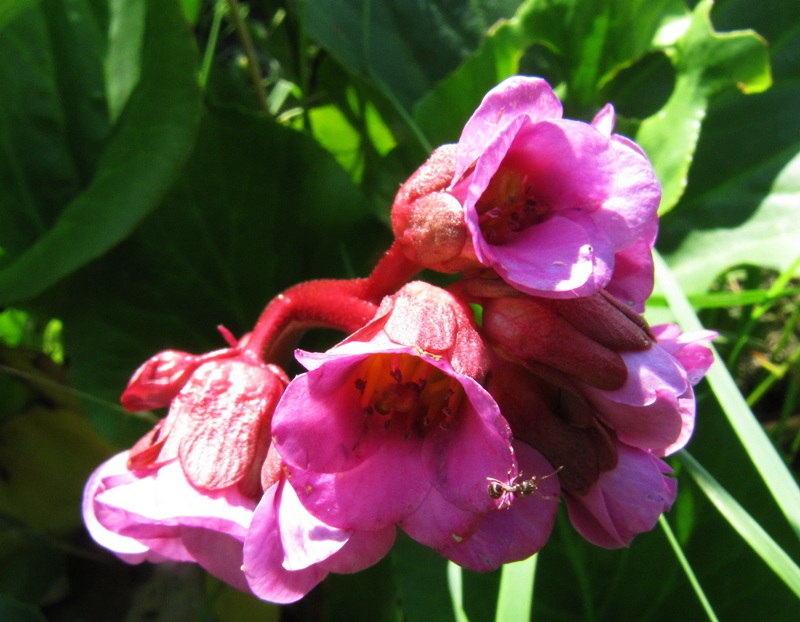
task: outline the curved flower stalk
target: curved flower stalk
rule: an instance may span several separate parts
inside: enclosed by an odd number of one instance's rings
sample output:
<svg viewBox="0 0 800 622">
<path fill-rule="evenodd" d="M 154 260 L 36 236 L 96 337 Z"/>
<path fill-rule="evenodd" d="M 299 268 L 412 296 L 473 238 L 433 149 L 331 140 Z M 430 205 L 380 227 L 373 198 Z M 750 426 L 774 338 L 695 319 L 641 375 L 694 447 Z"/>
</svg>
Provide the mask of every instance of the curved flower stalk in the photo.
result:
<svg viewBox="0 0 800 622">
<path fill-rule="evenodd" d="M 310 371 L 291 381 L 273 419 L 274 444 L 286 463 L 288 479 L 306 510 L 329 524 L 342 529 L 371 533 L 400 526 L 413 538 L 479 571 L 496 566 L 519 553 L 500 547 L 489 561 L 479 552 L 486 535 L 473 539 L 474 534 L 487 533 L 489 516 L 497 511 L 500 502 L 487 495 L 487 478 L 513 478 L 519 475 L 507 425 L 493 400 L 479 384 L 485 374 L 486 356 L 468 307 L 443 290 L 415 281 L 382 303 L 375 320 L 325 354 L 298 353 L 298 358 Z M 537 526 L 542 545 L 549 534 L 557 503 L 546 503 L 526 519 Z"/>
<path fill-rule="evenodd" d="M 490 268 L 516 289 L 529 294 L 555 298 L 587 296 L 605 287 L 640 311 L 652 288 L 652 262 L 650 255 L 657 230 L 657 212 L 661 189 L 646 155 L 631 141 L 613 133 L 614 113 L 610 105 L 601 110 L 591 124 L 562 118 L 562 104 L 543 79 L 520 76 L 509 78 L 489 92 L 466 125 L 456 147 L 440 147 L 399 192 L 393 208 L 393 227 L 396 238 L 408 257 L 430 268 L 445 271 L 462 271 L 482 267 Z"/>
</svg>

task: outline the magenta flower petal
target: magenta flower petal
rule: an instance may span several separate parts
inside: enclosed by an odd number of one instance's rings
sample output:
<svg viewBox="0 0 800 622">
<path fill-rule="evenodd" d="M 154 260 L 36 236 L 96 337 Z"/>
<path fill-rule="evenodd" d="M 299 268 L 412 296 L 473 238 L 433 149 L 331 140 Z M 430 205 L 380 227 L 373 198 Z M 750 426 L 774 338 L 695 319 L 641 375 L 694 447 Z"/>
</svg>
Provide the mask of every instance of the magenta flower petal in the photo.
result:
<svg viewBox="0 0 800 622">
<path fill-rule="evenodd" d="M 120 535 L 116 529 L 126 524 L 125 519 L 102 523 L 98 520 L 95 510 L 95 497 L 104 486 L 103 481 L 110 476 L 122 473 L 127 475 L 126 481 L 131 482 L 136 478 L 125 469 L 129 452 L 121 452 L 99 466 L 90 477 L 84 489 L 82 504 L 83 519 L 89 533 L 97 543 L 113 552 L 126 562 L 136 564 L 145 561 L 161 562 L 167 559 L 178 560 L 190 560 L 191 556 L 183 548 L 178 540 L 177 548 L 166 542 L 138 540 L 132 537 Z"/>
<path fill-rule="evenodd" d="M 627 547 L 636 535 L 652 529 L 661 514 L 669 510 L 677 494 L 677 481 L 665 475 L 673 472 L 666 464 L 648 452 L 619 444 L 617 448 L 618 454 L 618 464 L 613 470 L 604 472 L 586 495 L 569 494 L 565 496 L 571 522 L 578 532 L 594 544 L 607 548 Z"/>
<path fill-rule="evenodd" d="M 650 163 L 635 143 L 624 137 L 615 135 L 609 143 L 614 152 L 615 170 L 613 189 L 603 203 L 603 209 L 598 211 L 596 218 L 599 227 L 608 233 L 617 249 L 625 248 L 641 237 L 643 229 L 658 221 L 654 218 L 661 199 L 661 188 Z"/>
<path fill-rule="evenodd" d="M 284 552 L 281 540 L 276 495 L 279 483 L 267 490 L 257 508 L 243 550 L 243 569 L 249 586 L 253 593 L 260 598 L 275 603 L 283 604 L 298 601 L 327 576 L 328 572 L 316 564 L 297 571 L 286 570 L 283 566 Z"/>
<path fill-rule="evenodd" d="M 241 495 L 235 487 L 218 491 L 200 493 L 188 483 L 179 464 L 176 460 L 124 486 L 114 486 L 96 495 L 95 504 L 99 517 L 101 510 L 107 515 L 129 516 L 129 524 L 118 526 L 118 533 L 135 537 L 153 528 L 160 529 L 166 527 L 199 527 L 219 530 L 244 540 L 255 506 L 254 501 Z"/>
<path fill-rule="evenodd" d="M 463 378 L 462 382 L 468 398 L 457 421 L 442 432 L 431 434 L 425 440 L 422 457 L 424 463 L 429 472 L 429 478 L 444 498 L 461 510 L 476 512 L 487 512 L 494 508 L 495 502 L 485 494 L 484 484 L 489 474 L 507 471 L 514 463 L 514 456 L 510 446 L 511 430 L 491 396 L 475 382 L 468 378 Z"/>
<path fill-rule="evenodd" d="M 643 449 L 661 450 L 674 444 L 681 438 L 688 440 L 694 427 L 695 412 L 693 391 L 687 386 L 686 390 L 678 396 L 668 391 L 659 390 L 653 402 L 644 406 L 635 406 L 606 399 L 597 392 L 593 392 L 593 402 L 601 419 L 616 431 L 619 440 L 629 445 Z"/>
<path fill-rule="evenodd" d="M 517 239 L 517 244 L 503 247 L 502 251 L 492 253 L 492 257 L 487 261 L 505 281 L 519 290 L 545 297 L 553 293 L 562 294 L 566 292 L 576 296 L 584 295 L 596 291 L 600 283 L 610 275 L 614 257 L 603 258 L 593 249 L 591 237 L 584 224 L 571 219 L 556 216 L 545 222 L 521 232 Z"/>
<path fill-rule="evenodd" d="M 674 324 L 666 324 L 653 327 L 653 332 L 656 336 L 659 344 L 664 350 L 677 359 L 684 368 L 691 384 L 695 385 L 704 377 L 714 360 L 713 351 L 703 344 L 716 338 L 717 333 L 713 331 L 698 331 L 682 334 L 680 328 Z"/>
<path fill-rule="evenodd" d="M 653 220 L 643 228 L 642 233 L 635 239 L 633 243 L 615 254 L 613 276 L 605 288 L 607 292 L 639 313 L 644 313 L 645 302 L 651 294 L 654 286 L 654 269 L 652 251 L 658 229 L 658 222 Z"/>
<path fill-rule="evenodd" d="M 621 353 L 628 371 L 628 377 L 624 386 L 617 391 L 600 391 L 613 402 L 635 406 L 643 406 L 655 403 L 662 391 L 677 396 L 683 395 L 690 386 L 684 368 L 658 344 L 654 344 L 651 348 L 642 351 Z"/>
<path fill-rule="evenodd" d="M 510 507 L 489 513 L 478 531 L 462 542 L 438 550 L 441 554 L 463 567 L 480 572 L 493 570 L 505 563 L 526 559 L 540 550 L 548 540 L 554 524 L 560 490 L 557 477 L 551 477 L 540 480 L 538 494 L 513 499 Z M 524 443 L 515 441 L 514 445 L 522 471 L 522 477 L 536 476 L 541 477 L 553 473 L 554 469 L 541 454 Z"/>
<path fill-rule="evenodd" d="M 333 473 L 354 468 L 371 457 L 386 440 L 387 432 L 380 422 L 365 418 L 359 402 L 361 395 L 354 389 L 355 375 L 364 356 L 356 354 L 351 356 L 324 356 L 327 363 L 295 378 L 288 386 L 273 417 L 272 426 L 273 441 L 284 460 L 296 467 L 322 473 Z M 309 358 L 302 355 L 301 360 L 305 363 Z"/>
<path fill-rule="evenodd" d="M 278 519 L 281 526 L 281 544 L 284 551 L 283 567 L 288 571 L 301 570 L 326 559 L 341 549 L 348 542 L 352 532 L 334 528 L 318 520 L 301 505 L 293 488 L 289 485 L 281 485 L 278 498 Z"/>
<path fill-rule="evenodd" d="M 485 146 L 492 141 L 499 132 L 519 117 L 527 118 L 534 122 L 561 118 L 563 110 L 560 102 L 548 83 L 542 79 L 522 76 L 515 76 L 506 80 L 486 94 L 479 106 L 465 126 L 460 137 L 456 171 L 454 177 L 458 180 L 481 154 Z"/>
<path fill-rule="evenodd" d="M 232 586 L 244 592 L 251 591 L 244 575 L 241 569 L 243 556 L 243 543 L 240 539 L 219 531 L 196 527 L 183 527 L 180 532 L 182 541 L 195 562 L 196 562 L 214 576 Z"/>
<path fill-rule="evenodd" d="M 327 559 L 320 562 L 319 566 L 331 572 L 343 574 L 350 574 L 364 569 L 380 561 L 390 550 L 395 540 L 396 530 L 394 526 L 389 526 L 383 529 L 372 531 L 358 531 L 353 533 L 343 548 Z"/>
<path fill-rule="evenodd" d="M 324 518 L 327 524 L 343 529 L 361 531 L 370 531 L 382 529 L 401 520 L 419 506 L 431 486 L 429 475 L 421 460 L 422 442 L 414 439 L 403 440 L 402 432 L 398 431 L 393 438 L 385 443 L 379 452 L 353 469 L 334 474 L 318 473 L 287 467 L 291 483 L 304 507 L 315 516 Z"/>
<path fill-rule="evenodd" d="M 446 499 L 442 495 L 436 488 L 432 487 L 420 506 L 412 513 L 401 521 L 399 525 L 410 537 L 426 546 L 436 549 L 445 548 L 470 536 L 476 531 L 485 519 L 484 514 L 459 509 Z M 485 486 L 479 486 L 480 492 L 486 493 Z"/>
<path fill-rule="evenodd" d="M 607 103 L 595 116 L 590 124 L 605 136 L 610 138 L 614 129 L 616 121 L 616 116 L 615 111 L 612 105 Z"/>
</svg>

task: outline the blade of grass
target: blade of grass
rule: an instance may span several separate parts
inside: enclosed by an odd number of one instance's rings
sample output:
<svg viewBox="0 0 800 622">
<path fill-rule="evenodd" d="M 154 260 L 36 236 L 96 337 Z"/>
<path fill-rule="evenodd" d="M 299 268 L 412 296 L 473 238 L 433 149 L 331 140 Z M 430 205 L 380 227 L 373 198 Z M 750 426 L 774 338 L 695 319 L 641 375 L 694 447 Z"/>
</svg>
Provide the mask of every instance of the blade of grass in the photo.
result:
<svg viewBox="0 0 800 622">
<path fill-rule="evenodd" d="M 727 491 L 702 466 L 692 455 L 683 450 L 678 457 L 703 491 L 706 496 L 742 538 L 793 592 L 800 598 L 800 569 L 786 553 Z"/>
<path fill-rule="evenodd" d="M 662 514 L 659 518 L 659 523 L 671 547 L 683 569 L 709 620 L 715 622 L 719 621 L 698 580 L 691 566 L 675 536 L 668 522 Z"/>
<path fill-rule="evenodd" d="M 525 560 L 504 565 L 502 569 L 495 620 L 497 622 L 516 622 L 530 620 L 532 608 L 534 588 L 534 580 L 537 562 L 537 556 L 535 555 Z"/>
<path fill-rule="evenodd" d="M 756 468 L 796 535 L 800 538 L 800 490 L 792 475 L 748 406 L 718 354 L 712 346 L 716 362 L 709 371 L 706 377 L 730 424 Z M 700 330 L 702 326 L 684 293 L 659 253 L 654 252 L 657 282 L 665 294 L 672 312 L 685 330 Z"/>
<path fill-rule="evenodd" d="M 462 570 L 459 566 L 452 562 L 448 562 L 447 571 L 448 584 L 452 601 L 454 614 L 456 622 L 469 622 L 468 618 L 465 612 L 463 604 L 463 593 Z"/>
<path fill-rule="evenodd" d="M 767 296 L 764 301 L 754 306 L 744 327 L 728 358 L 728 365 L 730 369 L 736 369 L 740 358 L 750 340 L 751 334 L 758 324 L 759 320 L 772 306 L 776 301 L 786 294 L 785 290 L 788 284 L 800 265 L 800 257 L 798 257 L 792 265 L 778 277 L 767 292 Z"/>
</svg>

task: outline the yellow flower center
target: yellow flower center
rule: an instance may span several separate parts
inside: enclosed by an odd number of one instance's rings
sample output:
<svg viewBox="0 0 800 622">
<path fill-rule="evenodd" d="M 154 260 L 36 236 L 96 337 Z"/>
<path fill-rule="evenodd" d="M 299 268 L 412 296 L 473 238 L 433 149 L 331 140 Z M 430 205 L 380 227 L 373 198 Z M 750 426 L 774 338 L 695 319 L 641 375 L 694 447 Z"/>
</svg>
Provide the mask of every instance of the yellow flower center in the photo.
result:
<svg viewBox="0 0 800 622">
<path fill-rule="evenodd" d="M 458 412 L 465 396 L 464 389 L 458 381 L 427 362 L 424 358 L 407 354 L 378 354 L 369 357 L 358 369 L 354 383 L 355 388 L 361 393 L 360 406 L 368 416 L 383 417 L 386 429 L 399 425 L 407 438 L 414 434 L 421 435 L 432 426 L 438 425 L 446 428 Z"/>
</svg>

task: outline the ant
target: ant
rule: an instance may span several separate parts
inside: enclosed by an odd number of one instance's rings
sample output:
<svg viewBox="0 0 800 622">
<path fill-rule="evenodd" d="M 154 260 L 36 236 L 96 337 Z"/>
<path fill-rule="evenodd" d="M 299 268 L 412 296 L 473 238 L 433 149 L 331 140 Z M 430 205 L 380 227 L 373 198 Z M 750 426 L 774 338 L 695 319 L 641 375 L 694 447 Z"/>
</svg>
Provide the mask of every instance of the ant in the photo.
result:
<svg viewBox="0 0 800 622">
<path fill-rule="evenodd" d="M 540 477 L 534 476 L 528 479 L 521 480 L 522 474 L 518 475 L 510 483 L 505 483 L 495 478 L 487 477 L 488 485 L 488 494 L 493 499 L 503 499 L 499 508 L 510 507 L 512 499 L 504 498 L 507 494 L 513 497 L 523 497 L 535 494 L 544 500 L 549 500 L 557 497 L 543 495 L 538 491 L 540 482 L 557 474 L 563 469 L 563 465 L 548 474 Z"/>
</svg>

